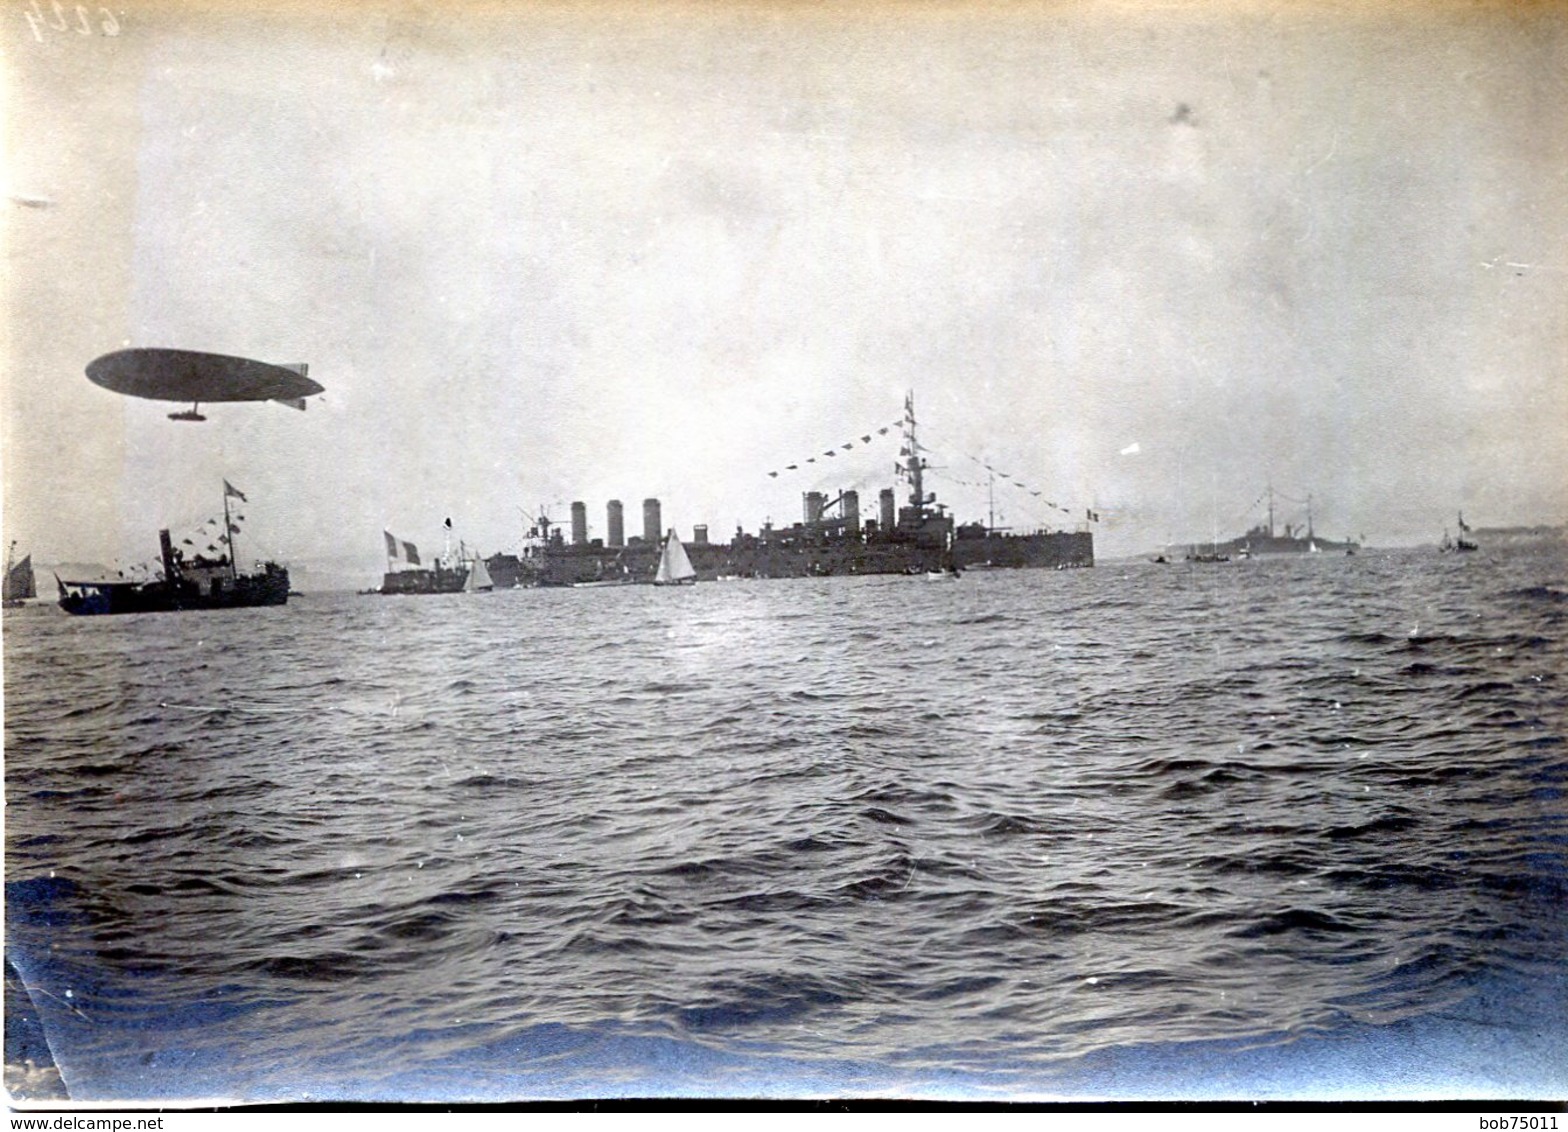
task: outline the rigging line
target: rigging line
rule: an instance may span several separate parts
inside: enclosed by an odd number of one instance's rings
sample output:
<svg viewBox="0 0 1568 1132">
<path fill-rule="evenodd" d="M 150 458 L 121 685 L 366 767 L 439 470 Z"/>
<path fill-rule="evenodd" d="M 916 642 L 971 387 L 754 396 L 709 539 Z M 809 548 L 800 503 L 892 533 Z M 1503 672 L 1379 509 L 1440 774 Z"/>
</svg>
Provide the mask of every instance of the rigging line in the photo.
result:
<svg viewBox="0 0 1568 1132">
<path fill-rule="evenodd" d="M 1065 514 L 1073 514 L 1072 509 L 1059 507 L 1043 499 L 1044 491 L 1022 482 L 1015 477 L 1001 473 L 990 465 L 966 453 L 960 453 L 985 468 L 1003 485 L 1026 493 L 1031 496 L 1040 498 L 1048 506 Z M 965 480 L 944 473 L 935 466 L 928 470 L 936 472 L 940 478 L 966 486 L 978 488 L 989 488 L 992 481 L 980 482 Z"/>
<path fill-rule="evenodd" d="M 804 464 L 814 464 L 820 459 L 834 458 L 842 451 L 852 451 L 858 447 L 870 448 L 881 439 L 897 432 L 904 422 L 900 421 L 884 426 L 874 427 L 854 436 L 848 441 L 831 448 L 825 449 L 804 459 L 798 459 L 782 467 L 765 473 L 770 478 L 778 478 L 782 472 L 798 472 Z"/>
</svg>

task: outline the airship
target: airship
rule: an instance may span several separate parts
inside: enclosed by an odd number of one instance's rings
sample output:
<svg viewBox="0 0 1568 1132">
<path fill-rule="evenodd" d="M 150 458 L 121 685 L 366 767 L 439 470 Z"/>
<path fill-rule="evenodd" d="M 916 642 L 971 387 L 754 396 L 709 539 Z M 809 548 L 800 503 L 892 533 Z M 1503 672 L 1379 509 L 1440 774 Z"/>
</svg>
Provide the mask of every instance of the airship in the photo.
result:
<svg viewBox="0 0 1568 1132">
<path fill-rule="evenodd" d="M 174 421 L 205 421 L 199 407 L 204 403 L 273 401 L 304 411 L 307 397 L 323 392 L 323 386 L 307 377 L 307 364 L 281 365 L 237 357 L 171 348 L 131 348 L 107 354 L 86 365 L 86 376 L 95 384 L 122 395 L 192 404 L 190 409 L 167 415 Z"/>
</svg>

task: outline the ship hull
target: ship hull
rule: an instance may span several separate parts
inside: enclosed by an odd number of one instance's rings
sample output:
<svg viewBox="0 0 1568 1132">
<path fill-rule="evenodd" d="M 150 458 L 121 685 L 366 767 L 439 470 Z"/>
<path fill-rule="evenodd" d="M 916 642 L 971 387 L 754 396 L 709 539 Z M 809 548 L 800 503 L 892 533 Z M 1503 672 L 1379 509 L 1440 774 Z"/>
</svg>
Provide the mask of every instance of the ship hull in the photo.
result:
<svg viewBox="0 0 1568 1132">
<path fill-rule="evenodd" d="M 1025 535 L 987 534 L 976 537 L 965 537 L 962 528 L 953 545 L 953 563 L 963 569 L 988 567 L 1050 569 L 1088 568 L 1094 565 L 1093 535 L 1088 532 L 1044 532 Z"/>
<path fill-rule="evenodd" d="M 1359 547 L 1356 543 L 1317 538 L 1299 538 L 1276 536 L 1241 537 L 1217 545 L 1217 552 L 1234 556 L 1248 556 L 1252 557 L 1271 556 L 1300 555 L 1315 553 L 1338 553 L 1353 552 Z M 1194 547 L 1195 552 L 1203 552 Z"/>
<path fill-rule="evenodd" d="M 496 590 L 513 588 L 524 582 L 523 562 L 518 556 L 510 554 L 496 554 L 485 560 L 486 566 L 492 581 L 493 586 Z"/>
<path fill-rule="evenodd" d="M 437 566 L 432 569 L 415 569 L 385 573 L 380 592 L 384 595 L 420 595 L 463 592 L 468 574 L 468 568 L 453 569 Z"/>
<path fill-rule="evenodd" d="M 224 585 L 222 580 L 205 591 L 196 582 L 180 581 L 172 584 L 160 581 L 142 583 L 126 582 L 63 582 L 59 605 L 65 612 L 77 616 L 115 615 L 141 613 L 195 611 L 285 605 L 289 594 L 289 577 L 286 569 L 269 563 L 262 574 L 239 576 Z"/>
<path fill-rule="evenodd" d="M 1089 532 L 1052 532 L 1027 535 L 995 535 L 955 539 L 950 550 L 940 544 L 913 540 L 828 538 L 771 541 L 749 536 L 728 544 L 690 543 L 684 547 L 700 581 L 728 578 L 784 579 L 835 576 L 922 574 L 980 567 L 1058 569 L 1094 566 L 1093 538 Z M 590 546 L 549 547 L 519 570 L 520 585 L 591 587 L 601 583 L 652 582 L 658 563 L 658 548 L 642 543 L 617 548 Z"/>
</svg>

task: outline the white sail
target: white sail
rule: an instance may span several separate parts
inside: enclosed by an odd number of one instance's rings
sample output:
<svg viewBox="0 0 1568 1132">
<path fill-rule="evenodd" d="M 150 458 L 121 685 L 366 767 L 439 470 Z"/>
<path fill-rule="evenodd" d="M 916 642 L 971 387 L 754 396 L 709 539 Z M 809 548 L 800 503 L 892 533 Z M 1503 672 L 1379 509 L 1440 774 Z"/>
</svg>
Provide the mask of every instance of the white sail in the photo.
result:
<svg viewBox="0 0 1568 1132">
<path fill-rule="evenodd" d="M 464 587 L 466 592 L 489 591 L 493 589 L 493 583 L 483 559 L 476 556 L 471 565 Z"/>
<path fill-rule="evenodd" d="M 695 581 L 696 573 L 683 546 L 672 529 L 665 542 L 654 581 L 655 585 L 671 585 Z"/>
</svg>

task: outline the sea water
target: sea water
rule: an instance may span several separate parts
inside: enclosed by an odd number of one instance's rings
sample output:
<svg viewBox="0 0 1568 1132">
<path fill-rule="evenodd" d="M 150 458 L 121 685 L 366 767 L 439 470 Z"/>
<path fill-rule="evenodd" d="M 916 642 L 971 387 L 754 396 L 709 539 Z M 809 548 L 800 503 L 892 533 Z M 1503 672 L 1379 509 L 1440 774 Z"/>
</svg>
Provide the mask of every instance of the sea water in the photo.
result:
<svg viewBox="0 0 1568 1132">
<path fill-rule="evenodd" d="M 1564 815 L 1568 562 L 1562 543 L 1449 556 L 1419 550 L 1205 564 L 1130 562 L 1074 571 L 970 571 L 955 582 L 875 576 L 399 598 L 312 593 L 274 609 L 73 619 L 48 606 L 6 612 L 4 621 L 8 998 L 36 1027 L 73 1099 L 466 1100 L 640 1096 L 1053 1098 L 1542 1097 L 1568 1092 L 1568 821 Z"/>
</svg>

